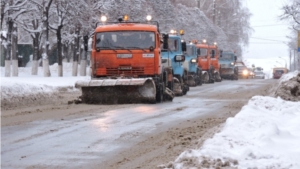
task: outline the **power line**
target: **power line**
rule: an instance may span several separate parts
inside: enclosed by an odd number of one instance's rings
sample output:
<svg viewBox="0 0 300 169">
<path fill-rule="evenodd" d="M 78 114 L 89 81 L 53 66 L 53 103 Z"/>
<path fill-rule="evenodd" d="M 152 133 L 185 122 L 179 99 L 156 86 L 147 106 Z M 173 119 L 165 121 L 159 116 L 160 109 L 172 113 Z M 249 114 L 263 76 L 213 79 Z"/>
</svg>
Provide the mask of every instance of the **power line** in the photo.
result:
<svg viewBox="0 0 300 169">
<path fill-rule="evenodd" d="M 264 27 L 275 26 L 286 25 L 288 24 L 272 24 L 268 25 L 264 25 L 252 26 L 250 27 Z"/>
<path fill-rule="evenodd" d="M 253 39 L 258 39 L 263 40 L 272 41 L 284 43 L 288 43 L 285 41 L 276 40 L 272 39 L 268 39 L 255 37 L 249 37 Z"/>
</svg>

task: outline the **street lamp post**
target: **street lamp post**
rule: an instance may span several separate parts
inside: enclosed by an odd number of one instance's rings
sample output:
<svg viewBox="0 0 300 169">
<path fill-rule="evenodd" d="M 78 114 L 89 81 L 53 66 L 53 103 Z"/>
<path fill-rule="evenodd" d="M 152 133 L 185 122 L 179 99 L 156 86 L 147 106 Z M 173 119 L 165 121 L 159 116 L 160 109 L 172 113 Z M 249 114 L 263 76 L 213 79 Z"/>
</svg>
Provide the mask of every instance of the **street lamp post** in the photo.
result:
<svg viewBox="0 0 300 169">
<path fill-rule="evenodd" d="M 284 60 L 285 62 L 285 68 L 287 68 L 287 63 L 286 59 L 283 58 L 279 56 L 279 58 Z"/>
</svg>

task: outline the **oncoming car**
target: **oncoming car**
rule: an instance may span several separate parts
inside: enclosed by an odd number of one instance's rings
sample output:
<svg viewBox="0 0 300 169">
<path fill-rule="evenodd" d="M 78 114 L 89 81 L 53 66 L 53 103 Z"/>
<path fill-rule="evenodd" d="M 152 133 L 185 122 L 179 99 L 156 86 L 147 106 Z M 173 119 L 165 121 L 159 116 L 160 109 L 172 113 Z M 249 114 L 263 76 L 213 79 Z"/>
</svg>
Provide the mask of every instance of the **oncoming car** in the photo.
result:
<svg viewBox="0 0 300 169">
<path fill-rule="evenodd" d="M 248 68 L 249 75 L 248 78 L 254 78 L 254 74 L 255 76 L 253 69 L 252 68 Z"/>
<path fill-rule="evenodd" d="M 248 78 L 249 76 L 249 72 L 247 67 L 242 65 L 237 66 L 238 68 L 238 76 L 242 78 Z"/>
</svg>

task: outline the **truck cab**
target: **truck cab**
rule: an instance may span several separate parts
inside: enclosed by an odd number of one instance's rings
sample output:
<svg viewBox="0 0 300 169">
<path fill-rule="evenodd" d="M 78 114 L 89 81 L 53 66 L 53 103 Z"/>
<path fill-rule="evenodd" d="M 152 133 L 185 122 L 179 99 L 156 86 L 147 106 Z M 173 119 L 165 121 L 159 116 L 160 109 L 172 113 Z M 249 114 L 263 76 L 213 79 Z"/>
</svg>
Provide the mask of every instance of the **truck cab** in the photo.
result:
<svg viewBox="0 0 300 169">
<path fill-rule="evenodd" d="M 185 72 L 183 65 L 184 60 L 185 62 L 185 56 L 183 52 L 187 49 L 185 44 L 181 42 L 181 38 L 179 35 L 173 34 L 169 34 L 168 37 L 168 49 L 166 50 L 162 48 L 162 62 L 164 67 L 172 66 L 174 77 L 174 89 L 175 95 L 182 96 L 180 95 L 185 95 L 189 89 L 186 83 L 187 77 L 187 72 Z"/>
<path fill-rule="evenodd" d="M 235 68 L 235 63 L 237 59 L 237 58 L 233 52 L 229 51 L 224 51 L 220 53 L 219 64 L 220 62 L 220 73 L 222 78 L 225 79 L 237 80 L 238 78 L 238 71 L 236 67 Z"/>
<path fill-rule="evenodd" d="M 188 84 L 189 86 L 193 86 L 202 85 L 202 70 L 199 66 L 198 68 L 197 59 L 197 49 L 195 45 L 196 44 L 190 43 L 188 44 L 187 45 L 187 49 L 185 53 L 185 60 L 183 64 L 185 70 L 187 71 L 188 75 Z"/>
<path fill-rule="evenodd" d="M 197 50 L 197 54 L 198 68 L 199 66 L 202 70 L 202 79 L 203 83 L 213 83 L 215 82 L 214 75 L 214 69 L 212 65 L 211 58 L 211 51 L 209 46 L 206 42 L 204 39 L 202 43 L 197 43 L 197 40 L 195 43 Z"/>
</svg>

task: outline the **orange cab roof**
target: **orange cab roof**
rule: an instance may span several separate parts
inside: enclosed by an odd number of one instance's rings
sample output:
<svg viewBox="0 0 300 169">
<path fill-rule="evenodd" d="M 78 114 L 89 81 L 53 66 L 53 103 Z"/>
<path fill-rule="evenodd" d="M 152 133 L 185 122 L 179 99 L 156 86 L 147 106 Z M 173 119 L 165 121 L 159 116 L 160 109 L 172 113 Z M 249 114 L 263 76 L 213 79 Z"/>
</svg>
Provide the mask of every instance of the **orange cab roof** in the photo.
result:
<svg viewBox="0 0 300 169">
<path fill-rule="evenodd" d="M 195 47 L 202 48 L 208 48 L 208 44 L 199 43 L 195 44 L 197 46 Z"/>
<path fill-rule="evenodd" d="M 138 23 L 118 23 L 114 24 L 111 24 L 98 26 L 95 31 L 96 32 L 116 31 L 122 31 L 126 30 L 131 31 L 131 30 L 140 31 L 157 31 L 157 26 L 155 25 L 146 24 Z"/>
</svg>

